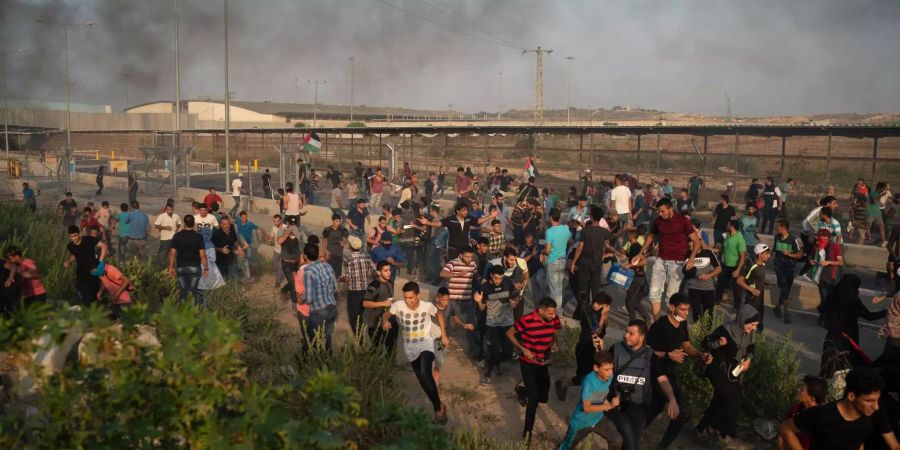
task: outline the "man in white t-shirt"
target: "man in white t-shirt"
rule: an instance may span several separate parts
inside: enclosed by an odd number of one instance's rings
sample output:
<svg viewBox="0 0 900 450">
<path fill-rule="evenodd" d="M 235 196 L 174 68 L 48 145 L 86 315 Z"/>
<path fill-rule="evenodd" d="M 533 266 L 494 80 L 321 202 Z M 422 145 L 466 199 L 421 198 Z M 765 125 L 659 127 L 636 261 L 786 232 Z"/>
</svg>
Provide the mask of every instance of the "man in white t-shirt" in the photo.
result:
<svg viewBox="0 0 900 450">
<path fill-rule="evenodd" d="M 628 223 L 631 218 L 631 213 L 633 206 L 633 197 L 630 189 L 626 184 L 621 174 L 616 174 L 614 180 L 616 187 L 610 191 L 610 209 L 614 210 L 618 213 L 620 226 L 624 228 Z"/>
<path fill-rule="evenodd" d="M 233 180 L 231 186 L 232 192 L 232 196 L 234 201 L 234 205 L 230 212 L 230 214 L 233 218 L 237 218 L 237 213 L 240 207 L 241 193 L 243 181 L 242 180 L 242 174 L 239 174 L 238 177 Z"/>
<path fill-rule="evenodd" d="M 195 223 L 196 229 L 199 233 L 205 228 L 213 229 L 218 227 L 218 220 L 213 214 L 209 214 L 207 205 L 205 203 L 201 203 L 198 209 L 200 214 L 195 217 Z"/>
<path fill-rule="evenodd" d="M 167 262 L 169 249 L 171 248 L 171 241 L 175 233 L 181 228 L 182 224 L 181 218 L 173 212 L 173 205 L 167 204 L 164 209 L 164 212 L 158 215 L 155 222 L 155 227 L 160 233 L 159 255 L 162 261 Z"/>
</svg>

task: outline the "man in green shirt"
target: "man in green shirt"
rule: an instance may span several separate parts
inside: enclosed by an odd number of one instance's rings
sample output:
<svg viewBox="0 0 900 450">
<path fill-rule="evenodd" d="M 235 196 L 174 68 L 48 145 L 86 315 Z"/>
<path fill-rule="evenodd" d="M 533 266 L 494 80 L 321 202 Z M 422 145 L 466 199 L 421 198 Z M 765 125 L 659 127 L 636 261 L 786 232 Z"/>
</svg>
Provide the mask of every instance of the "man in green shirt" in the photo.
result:
<svg viewBox="0 0 900 450">
<path fill-rule="evenodd" d="M 742 293 L 735 281 L 740 275 L 742 271 L 745 259 L 747 249 L 747 245 L 742 233 L 738 232 L 739 222 L 736 220 L 730 220 L 726 227 L 726 236 L 723 243 L 722 258 L 722 272 L 718 278 L 716 289 L 715 297 L 717 301 L 721 302 L 723 292 L 729 285 L 732 289 L 732 302 L 736 305 L 739 303 L 736 301 Z"/>
</svg>

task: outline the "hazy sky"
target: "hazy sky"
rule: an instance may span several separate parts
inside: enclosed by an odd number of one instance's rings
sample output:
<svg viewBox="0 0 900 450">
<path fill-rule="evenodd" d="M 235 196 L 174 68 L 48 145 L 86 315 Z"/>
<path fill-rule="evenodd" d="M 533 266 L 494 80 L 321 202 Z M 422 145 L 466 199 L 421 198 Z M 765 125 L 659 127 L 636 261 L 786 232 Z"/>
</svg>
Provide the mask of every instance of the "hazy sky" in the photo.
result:
<svg viewBox="0 0 900 450">
<path fill-rule="evenodd" d="M 566 76 L 570 74 L 573 107 L 628 105 L 682 112 L 725 114 L 725 91 L 731 96 L 735 116 L 900 111 L 900 0 L 613 1 L 558 0 L 230 0 L 230 88 L 238 100 L 297 101 L 296 79 L 300 79 L 299 101 L 312 103 L 314 90 L 307 80 L 328 80 L 319 93 L 320 103 L 349 104 L 350 55 L 356 56 L 356 104 L 385 105 L 463 111 L 496 111 L 501 97 L 498 72 L 502 71 L 503 109 L 533 107 L 536 57 L 520 50 L 538 46 L 555 51 L 544 59 L 545 108 L 563 108 L 566 104 Z M 71 29 L 69 43 L 73 101 L 110 104 L 119 110 L 125 102 L 125 72 L 129 73 L 129 104 L 174 99 L 174 17 L 172 0 L 0 0 L 0 49 L 24 48 L 27 52 L 8 58 L 9 93 L 13 99 L 64 100 L 63 29 L 34 22 L 38 18 L 65 21 L 94 21 L 94 27 Z M 223 0 L 181 0 L 181 65 L 183 98 L 222 98 L 224 89 Z"/>
</svg>

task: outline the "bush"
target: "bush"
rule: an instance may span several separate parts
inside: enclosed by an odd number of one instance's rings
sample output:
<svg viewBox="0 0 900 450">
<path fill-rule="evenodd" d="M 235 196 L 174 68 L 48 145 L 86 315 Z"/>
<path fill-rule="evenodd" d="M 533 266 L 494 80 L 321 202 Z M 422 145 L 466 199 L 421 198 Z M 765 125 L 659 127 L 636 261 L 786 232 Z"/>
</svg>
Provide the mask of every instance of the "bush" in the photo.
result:
<svg viewBox="0 0 900 450">
<path fill-rule="evenodd" d="M 364 122 L 358 121 L 352 121 L 354 122 L 350 122 L 345 126 L 348 128 L 365 128 L 366 126 Z"/>
<path fill-rule="evenodd" d="M 74 282 L 74 269 L 64 269 L 61 263 L 69 257 L 67 249 L 68 239 L 59 221 L 51 215 L 41 210 L 33 213 L 26 208 L 18 204 L 0 203 L 0 253 L 10 246 L 16 246 L 22 249 L 24 257 L 34 260 L 41 274 L 42 281 L 47 291 L 48 298 L 56 300 L 67 300 L 75 297 Z"/>
<path fill-rule="evenodd" d="M 295 128 L 307 128 L 307 124 L 304 122 L 297 122 L 292 126 Z"/>
<path fill-rule="evenodd" d="M 775 420 L 783 418 L 794 396 L 799 378 L 799 359 L 796 352 L 790 345 L 791 335 L 782 337 L 767 333 L 762 333 L 757 338 L 752 363 L 749 370 L 741 376 L 743 387 L 743 413 L 745 418 L 760 417 Z M 712 397 L 712 387 L 706 379 L 698 375 L 697 368 L 698 361 L 692 360 L 678 367 L 678 375 L 683 391 L 687 397 L 691 407 L 696 411 L 701 411 L 707 408 Z M 723 322 L 721 315 L 707 313 L 701 320 L 690 325 L 689 332 L 692 343 L 698 348 L 701 339 L 708 335 Z"/>
</svg>

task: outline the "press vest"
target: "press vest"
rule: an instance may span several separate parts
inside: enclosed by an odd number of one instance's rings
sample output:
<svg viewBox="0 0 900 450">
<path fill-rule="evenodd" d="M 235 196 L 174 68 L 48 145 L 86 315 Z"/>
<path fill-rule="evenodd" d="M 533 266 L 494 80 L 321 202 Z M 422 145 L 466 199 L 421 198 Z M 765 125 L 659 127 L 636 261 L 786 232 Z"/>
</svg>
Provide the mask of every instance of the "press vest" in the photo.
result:
<svg viewBox="0 0 900 450">
<path fill-rule="evenodd" d="M 652 376 L 651 371 L 651 357 L 653 353 L 649 347 L 645 346 L 638 352 L 636 357 L 622 370 L 635 353 L 622 342 L 617 342 L 614 346 L 614 380 L 615 390 L 623 401 L 630 396 L 621 394 L 627 391 L 633 389 L 629 399 L 632 404 L 650 404 L 652 390 L 651 383 Z"/>
</svg>

